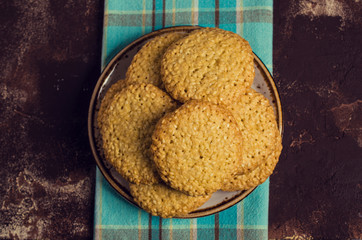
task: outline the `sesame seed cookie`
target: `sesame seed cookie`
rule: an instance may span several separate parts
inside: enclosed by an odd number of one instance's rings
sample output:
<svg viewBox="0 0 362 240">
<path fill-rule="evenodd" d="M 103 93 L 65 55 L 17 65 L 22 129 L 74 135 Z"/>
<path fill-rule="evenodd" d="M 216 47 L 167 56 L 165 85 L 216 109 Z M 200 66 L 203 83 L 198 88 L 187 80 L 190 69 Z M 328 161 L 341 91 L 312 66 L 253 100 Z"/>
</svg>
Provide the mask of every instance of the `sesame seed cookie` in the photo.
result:
<svg viewBox="0 0 362 240">
<path fill-rule="evenodd" d="M 113 98 L 115 94 L 119 92 L 125 87 L 126 87 L 126 83 L 125 80 L 121 79 L 122 80 L 119 80 L 110 87 L 107 91 L 103 99 L 102 99 L 100 108 L 97 115 L 97 123 L 99 128 L 102 123 L 100 116 L 103 116 L 104 114 L 105 109 L 108 107 Z"/>
<path fill-rule="evenodd" d="M 127 71 L 126 76 L 126 82 L 129 84 L 145 83 L 149 83 L 154 85 L 160 88 L 163 88 L 162 84 L 160 71 L 161 67 L 161 63 L 162 57 L 169 45 L 187 35 L 186 33 L 179 33 L 175 32 L 173 33 L 169 33 L 156 37 L 145 44 L 141 49 L 134 57 Z"/>
<path fill-rule="evenodd" d="M 174 112 L 165 115 L 157 124 L 152 137 L 151 153 L 161 178 L 169 185 L 173 188 L 192 196 L 208 195 L 216 191 L 222 187 L 225 181 L 233 175 L 241 171 L 244 166 L 242 159 L 242 136 L 235 119 L 229 111 L 221 107 L 208 102 L 194 100 L 186 103 Z"/>
<path fill-rule="evenodd" d="M 131 194 L 136 202 L 145 210 L 153 215 L 158 216 L 165 218 L 169 218 L 177 216 L 182 216 L 188 214 L 202 205 L 212 196 L 210 195 L 193 197 L 171 188 L 163 183 L 158 184 L 148 185 L 141 185 L 131 184 L 130 186 Z"/>
<path fill-rule="evenodd" d="M 246 190 L 259 185 L 266 181 L 268 177 L 272 174 L 278 162 L 280 154 L 282 149 L 281 140 L 282 139 L 278 138 L 278 143 L 276 148 L 273 152 L 268 158 L 267 161 L 262 164 L 252 171 L 245 174 L 234 175 L 229 182 L 224 185 L 222 189 L 224 191 L 231 191 Z"/>
<path fill-rule="evenodd" d="M 278 143 L 277 138 L 280 138 L 280 135 L 277 124 L 274 111 L 268 100 L 261 94 L 250 88 L 247 92 L 237 99 L 231 104 L 227 106 L 227 109 L 231 111 L 238 123 L 243 137 L 243 158 L 247 167 L 247 171 L 251 171 L 267 160 L 269 156 L 274 150 L 277 143 Z"/>
<path fill-rule="evenodd" d="M 149 155 L 149 149 L 151 142 L 152 133 L 157 122 L 165 113 L 172 111 L 178 106 L 165 92 L 150 84 L 140 84 L 138 85 L 130 85 L 115 94 L 112 100 L 107 108 L 99 118 L 101 128 L 100 131 L 102 136 L 104 153 L 105 157 L 124 178 L 130 182 L 139 184 L 140 183 L 148 184 L 155 183 L 160 181 L 157 171 Z"/>
<path fill-rule="evenodd" d="M 237 34 L 217 28 L 201 28 L 203 29 L 193 31 L 189 35 L 170 45 L 163 57 L 161 67 L 162 80 L 166 89 L 174 99 L 184 102 L 191 99 L 203 100 L 215 103 L 222 102 L 226 104 L 230 103 L 236 98 L 246 91 L 251 85 L 255 76 L 253 60 L 254 59 L 252 50 L 248 42 Z"/>
</svg>

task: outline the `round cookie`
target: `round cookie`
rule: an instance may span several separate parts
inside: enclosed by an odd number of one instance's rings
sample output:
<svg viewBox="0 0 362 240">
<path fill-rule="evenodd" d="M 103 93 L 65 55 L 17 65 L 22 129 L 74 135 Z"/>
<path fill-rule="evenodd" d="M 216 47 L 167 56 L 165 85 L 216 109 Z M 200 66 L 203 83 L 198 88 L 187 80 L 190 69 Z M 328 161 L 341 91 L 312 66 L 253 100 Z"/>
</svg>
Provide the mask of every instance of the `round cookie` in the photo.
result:
<svg viewBox="0 0 362 240">
<path fill-rule="evenodd" d="M 99 128 L 102 123 L 100 115 L 101 116 L 105 115 L 104 114 L 104 112 L 109 105 L 111 101 L 112 101 L 115 94 L 119 92 L 125 87 L 126 87 L 126 83 L 125 80 L 121 80 L 123 79 L 119 80 L 110 87 L 107 91 L 104 97 L 101 102 L 101 103 L 97 116 L 97 123 Z"/>
<path fill-rule="evenodd" d="M 277 165 L 282 148 L 280 136 L 277 141 L 277 146 L 273 153 L 268 157 L 267 161 L 262 164 L 252 171 L 245 174 L 237 175 L 233 176 L 230 181 L 223 186 L 222 191 L 231 191 L 246 190 L 259 185 L 266 181 L 268 177 L 272 174 L 276 165 Z"/>
<path fill-rule="evenodd" d="M 100 131 L 102 136 L 105 157 L 124 178 L 133 183 L 142 183 L 146 184 L 155 183 L 160 181 L 156 168 L 149 155 L 149 149 L 151 142 L 152 133 L 157 122 L 165 113 L 172 111 L 177 107 L 176 103 L 164 92 L 151 84 L 141 84 L 137 85 L 130 85 L 114 95 L 113 99 L 103 114 L 99 119 L 101 123 Z"/>
<path fill-rule="evenodd" d="M 247 167 L 247 171 L 251 171 L 267 160 L 269 156 L 274 150 L 277 143 L 277 138 L 280 138 L 280 135 L 275 117 L 274 111 L 268 100 L 261 94 L 250 88 L 247 92 L 237 99 L 231 104 L 227 106 L 227 109 L 231 111 L 238 123 L 243 137 L 243 158 Z M 240 172 L 241 175 L 244 172 Z"/>
<path fill-rule="evenodd" d="M 217 28 L 203 28 L 198 30 L 193 31 L 189 35 L 170 45 L 163 57 L 161 67 L 162 80 L 166 89 L 174 99 L 184 102 L 191 99 L 203 100 L 215 103 L 223 103 L 228 104 L 247 90 L 251 85 L 255 76 L 253 60 L 253 52 L 248 42 L 237 34 Z"/>
<path fill-rule="evenodd" d="M 148 185 L 142 185 L 130 184 L 131 193 L 137 203 L 145 210 L 153 215 L 158 216 L 165 218 L 169 218 L 177 216 L 183 216 L 196 209 L 205 203 L 211 196 L 211 195 L 192 197 L 194 196 L 189 196 L 179 191 L 173 189 L 162 183 L 158 184 Z"/>
<path fill-rule="evenodd" d="M 141 49 L 134 57 L 127 71 L 126 76 L 126 80 L 127 84 L 148 83 L 152 84 L 158 87 L 163 88 L 160 74 L 162 57 L 169 45 L 187 35 L 183 33 L 172 32 L 174 33 L 169 33 L 156 37 L 145 44 Z"/>
<path fill-rule="evenodd" d="M 157 124 L 154 132 L 152 138 L 151 152 L 161 178 L 169 185 L 173 188 L 192 196 L 208 195 L 220 189 L 229 177 L 243 170 L 244 165 L 242 158 L 242 136 L 235 119 L 229 111 L 209 102 L 204 102 L 195 100 L 186 103 L 174 112 L 165 115 Z"/>
</svg>

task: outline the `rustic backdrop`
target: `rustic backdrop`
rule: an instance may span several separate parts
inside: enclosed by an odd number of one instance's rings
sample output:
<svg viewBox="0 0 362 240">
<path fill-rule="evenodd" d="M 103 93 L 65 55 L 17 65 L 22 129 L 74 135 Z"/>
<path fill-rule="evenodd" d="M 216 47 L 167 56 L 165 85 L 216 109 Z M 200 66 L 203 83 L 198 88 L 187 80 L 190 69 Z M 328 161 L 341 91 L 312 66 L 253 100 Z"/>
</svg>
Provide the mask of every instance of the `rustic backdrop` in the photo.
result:
<svg viewBox="0 0 362 240">
<path fill-rule="evenodd" d="M 103 0 L 26 1 L 0 1 L 0 100 L 0 179 L 0 239 L 33 239 L 37 238 L 64 239 L 92 239 L 95 164 L 90 153 L 86 129 L 87 109 L 92 90 L 100 73 Z M 281 95 L 284 113 L 284 149 L 275 173 L 271 178 L 269 230 L 269 238 L 317 238 L 334 239 L 361 238 L 362 228 L 362 162 L 362 2 L 358 0 L 306 0 L 288 1 L 274 0 L 274 76 Z"/>
</svg>

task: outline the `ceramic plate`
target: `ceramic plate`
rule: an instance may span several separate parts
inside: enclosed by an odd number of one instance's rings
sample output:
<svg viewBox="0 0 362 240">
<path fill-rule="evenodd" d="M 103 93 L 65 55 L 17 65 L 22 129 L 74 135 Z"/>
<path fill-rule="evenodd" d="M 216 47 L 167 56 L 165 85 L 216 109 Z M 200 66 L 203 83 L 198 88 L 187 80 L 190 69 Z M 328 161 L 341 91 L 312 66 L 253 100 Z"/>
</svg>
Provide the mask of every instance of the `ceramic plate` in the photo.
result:
<svg viewBox="0 0 362 240">
<path fill-rule="evenodd" d="M 106 179 L 115 190 L 123 197 L 131 203 L 138 206 L 134 201 L 130 193 L 128 182 L 121 177 L 104 159 L 100 145 L 100 136 L 95 122 L 100 103 L 109 87 L 118 80 L 124 79 L 127 69 L 131 62 L 133 57 L 141 48 L 146 42 L 155 37 L 170 32 L 189 32 L 198 28 L 194 26 L 182 26 L 180 27 L 175 27 L 162 29 L 143 36 L 130 44 L 119 52 L 110 62 L 106 67 L 100 77 L 93 92 L 90 104 L 88 118 L 88 131 L 91 148 L 96 162 L 100 170 Z M 274 108 L 279 129 L 282 133 L 282 115 L 280 99 L 274 82 L 270 74 L 267 69 L 258 57 L 254 53 L 255 78 L 252 87 L 269 99 Z M 218 191 L 213 194 L 211 198 L 201 207 L 185 216 L 179 218 L 190 218 L 206 216 L 226 209 L 232 206 L 248 196 L 255 188 L 244 191 L 228 192 Z"/>
</svg>

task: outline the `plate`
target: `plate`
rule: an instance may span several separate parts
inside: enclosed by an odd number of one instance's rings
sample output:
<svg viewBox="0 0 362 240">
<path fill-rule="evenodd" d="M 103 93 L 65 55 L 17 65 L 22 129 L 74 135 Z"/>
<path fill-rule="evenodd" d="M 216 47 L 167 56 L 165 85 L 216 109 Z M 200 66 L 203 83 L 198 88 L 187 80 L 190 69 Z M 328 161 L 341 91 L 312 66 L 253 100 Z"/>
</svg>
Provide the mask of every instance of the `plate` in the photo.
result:
<svg viewBox="0 0 362 240">
<path fill-rule="evenodd" d="M 128 182 L 119 175 L 112 166 L 105 161 L 100 144 L 100 135 L 95 120 L 102 100 L 106 92 L 111 85 L 120 79 L 124 79 L 127 69 L 131 62 L 133 57 L 141 48 L 146 42 L 155 37 L 166 33 L 175 32 L 190 32 L 201 27 L 195 26 L 181 26 L 162 29 L 143 36 L 137 39 L 123 49 L 111 60 L 102 73 L 97 83 L 93 92 L 89 108 L 88 119 L 88 131 L 91 149 L 98 167 L 105 178 L 114 189 L 124 198 L 131 203 L 139 207 L 130 194 Z M 260 59 L 254 53 L 255 78 L 252 87 L 253 88 L 268 98 L 274 109 L 279 129 L 282 134 L 282 112 L 280 99 L 274 82 L 270 73 Z M 215 192 L 207 202 L 196 210 L 185 216 L 177 218 L 191 218 L 207 216 L 224 210 L 234 205 L 248 196 L 255 188 L 244 191 L 228 192 L 219 191 Z"/>
</svg>

